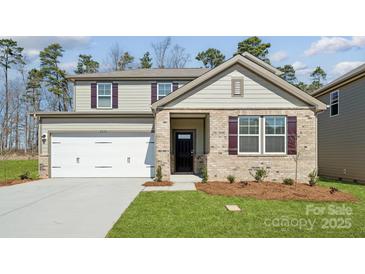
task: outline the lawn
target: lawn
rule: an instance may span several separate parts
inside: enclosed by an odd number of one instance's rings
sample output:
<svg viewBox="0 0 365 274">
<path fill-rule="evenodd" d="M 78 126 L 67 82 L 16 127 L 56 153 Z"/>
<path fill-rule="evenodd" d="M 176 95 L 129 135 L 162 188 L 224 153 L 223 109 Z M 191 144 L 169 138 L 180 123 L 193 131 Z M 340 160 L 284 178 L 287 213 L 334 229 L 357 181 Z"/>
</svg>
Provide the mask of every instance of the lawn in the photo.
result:
<svg viewBox="0 0 365 274">
<path fill-rule="evenodd" d="M 365 186 L 353 184 L 321 180 L 320 185 L 329 187 L 334 186 L 343 191 L 351 193 L 360 200 L 355 203 L 331 202 L 276 201 L 270 200 L 259 200 L 252 198 L 244 198 L 209 195 L 205 193 L 196 191 L 172 192 L 141 192 L 109 232 L 107 237 L 365 237 Z M 229 212 L 224 208 L 228 204 L 236 204 L 244 210 L 241 212 Z"/>
<path fill-rule="evenodd" d="M 0 163 L 0 182 L 4 182 L 6 180 L 19 179 L 19 176 L 27 171 L 31 172 L 30 173 L 31 178 L 37 178 L 38 174 L 38 161 L 36 160 L 1 160 Z"/>
</svg>

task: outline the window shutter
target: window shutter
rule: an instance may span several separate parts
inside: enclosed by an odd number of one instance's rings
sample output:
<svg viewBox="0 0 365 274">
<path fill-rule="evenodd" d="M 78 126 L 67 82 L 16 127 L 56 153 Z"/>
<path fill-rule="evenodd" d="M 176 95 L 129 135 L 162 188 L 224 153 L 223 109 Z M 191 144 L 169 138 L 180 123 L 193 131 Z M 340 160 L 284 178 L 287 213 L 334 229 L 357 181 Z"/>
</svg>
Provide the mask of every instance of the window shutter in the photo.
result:
<svg viewBox="0 0 365 274">
<path fill-rule="evenodd" d="M 97 106 L 97 84 L 95 83 L 91 83 L 91 108 L 96 108 Z"/>
<path fill-rule="evenodd" d="M 118 108 L 118 83 L 113 83 L 112 86 L 112 108 Z"/>
<path fill-rule="evenodd" d="M 297 117 L 295 116 L 288 116 L 287 119 L 287 154 L 290 155 L 296 155 L 297 153 Z"/>
<path fill-rule="evenodd" d="M 228 149 L 228 154 L 231 155 L 237 155 L 237 142 L 238 124 L 238 117 L 236 116 L 230 116 L 229 119 L 229 124 L 228 126 L 229 130 Z"/>
<path fill-rule="evenodd" d="M 151 83 L 151 104 L 152 104 L 157 101 L 157 83 Z"/>
<path fill-rule="evenodd" d="M 178 83 L 173 83 L 172 86 L 172 90 L 173 92 L 177 90 L 178 88 Z"/>
</svg>

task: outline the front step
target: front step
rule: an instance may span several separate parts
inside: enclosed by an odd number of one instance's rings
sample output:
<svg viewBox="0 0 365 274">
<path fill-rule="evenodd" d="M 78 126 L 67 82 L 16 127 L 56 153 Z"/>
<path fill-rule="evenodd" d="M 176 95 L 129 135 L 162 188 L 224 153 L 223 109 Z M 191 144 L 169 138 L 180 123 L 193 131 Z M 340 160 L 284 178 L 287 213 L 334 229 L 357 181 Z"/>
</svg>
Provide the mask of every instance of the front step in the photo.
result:
<svg viewBox="0 0 365 274">
<path fill-rule="evenodd" d="M 192 183 L 201 182 L 202 179 L 198 176 L 193 174 L 173 174 L 175 175 L 170 175 L 170 181 L 174 182 L 175 183 Z"/>
</svg>

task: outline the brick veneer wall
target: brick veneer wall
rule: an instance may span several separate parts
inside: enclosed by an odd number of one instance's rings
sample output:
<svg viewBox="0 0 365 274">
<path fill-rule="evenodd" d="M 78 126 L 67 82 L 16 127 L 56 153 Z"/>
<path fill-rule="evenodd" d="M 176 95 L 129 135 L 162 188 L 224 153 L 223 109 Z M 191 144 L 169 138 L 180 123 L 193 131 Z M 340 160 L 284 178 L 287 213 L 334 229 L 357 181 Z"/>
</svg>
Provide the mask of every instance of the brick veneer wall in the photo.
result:
<svg viewBox="0 0 365 274">
<path fill-rule="evenodd" d="M 298 167 L 298 179 L 305 182 L 309 173 L 316 168 L 316 118 L 315 113 L 310 109 L 256 110 L 161 110 L 156 113 L 155 125 L 156 151 L 156 167 L 161 164 L 164 179 L 168 180 L 171 172 L 170 145 L 170 112 L 187 113 L 209 113 L 209 145 L 210 143 L 209 152 L 206 156 L 207 167 L 209 180 L 225 180 L 228 175 L 234 175 L 237 180 L 252 180 L 249 170 L 250 168 L 264 166 L 270 169 L 268 180 L 281 181 L 286 177 L 295 178 L 295 156 L 290 155 L 270 156 L 263 155 L 253 156 L 228 155 L 228 117 L 242 115 L 278 115 L 297 116 L 297 150 L 299 154 Z"/>
</svg>

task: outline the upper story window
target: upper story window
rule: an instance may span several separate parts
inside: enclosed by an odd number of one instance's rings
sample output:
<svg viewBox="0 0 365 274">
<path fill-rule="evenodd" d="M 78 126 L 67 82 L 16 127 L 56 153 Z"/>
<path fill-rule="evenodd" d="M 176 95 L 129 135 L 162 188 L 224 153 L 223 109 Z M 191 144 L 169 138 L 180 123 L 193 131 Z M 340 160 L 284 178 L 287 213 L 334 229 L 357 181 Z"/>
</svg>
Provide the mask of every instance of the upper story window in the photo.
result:
<svg viewBox="0 0 365 274">
<path fill-rule="evenodd" d="M 110 83 L 98 83 L 97 86 L 97 107 L 100 108 L 111 108 L 112 106 L 112 84 Z"/>
<path fill-rule="evenodd" d="M 241 154 L 260 154 L 260 116 L 240 116 L 239 118 L 238 139 L 239 137 L 238 144 L 238 152 Z"/>
<path fill-rule="evenodd" d="M 339 91 L 334 91 L 330 93 L 330 117 L 335 116 L 339 114 Z"/>
<path fill-rule="evenodd" d="M 172 92 L 172 83 L 158 83 L 157 86 L 157 100 L 158 100 L 166 96 L 170 93 Z"/>
<path fill-rule="evenodd" d="M 243 78 L 241 77 L 235 77 L 237 78 L 232 78 L 231 81 L 232 96 L 243 96 Z"/>
<path fill-rule="evenodd" d="M 264 148 L 264 153 L 281 154 L 286 153 L 286 116 L 264 116 L 265 125 Z"/>
</svg>

